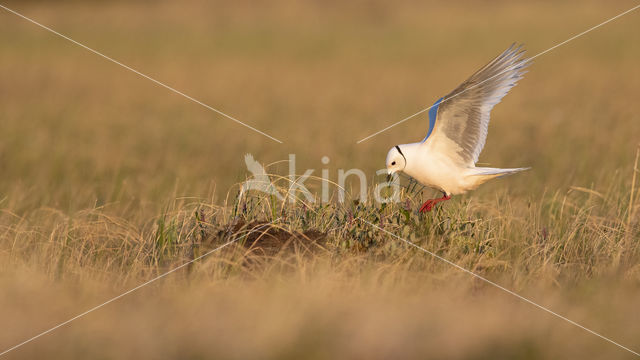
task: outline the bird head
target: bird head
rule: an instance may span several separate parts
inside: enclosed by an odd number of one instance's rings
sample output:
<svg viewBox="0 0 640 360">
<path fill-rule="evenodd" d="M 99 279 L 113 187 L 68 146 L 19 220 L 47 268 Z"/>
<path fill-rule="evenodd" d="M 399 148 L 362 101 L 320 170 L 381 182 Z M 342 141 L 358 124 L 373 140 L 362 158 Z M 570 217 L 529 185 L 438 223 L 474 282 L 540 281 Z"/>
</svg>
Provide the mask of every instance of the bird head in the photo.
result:
<svg viewBox="0 0 640 360">
<path fill-rule="evenodd" d="M 399 145 L 394 147 L 390 149 L 387 155 L 386 162 L 387 172 L 389 177 L 395 173 L 404 170 L 406 165 L 406 159 Z"/>
</svg>

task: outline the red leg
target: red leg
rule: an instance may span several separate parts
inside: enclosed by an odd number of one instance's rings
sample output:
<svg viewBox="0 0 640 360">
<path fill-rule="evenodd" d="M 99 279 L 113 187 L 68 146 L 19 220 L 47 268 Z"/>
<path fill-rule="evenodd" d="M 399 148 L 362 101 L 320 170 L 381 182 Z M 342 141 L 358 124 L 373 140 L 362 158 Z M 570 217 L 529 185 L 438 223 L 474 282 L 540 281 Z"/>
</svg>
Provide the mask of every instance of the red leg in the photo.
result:
<svg viewBox="0 0 640 360">
<path fill-rule="evenodd" d="M 430 211 L 433 205 L 433 203 L 434 199 L 429 199 L 423 204 L 419 210 L 419 212 L 424 213 L 422 212 Z"/>
<path fill-rule="evenodd" d="M 419 211 L 422 213 L 431 211 L 435 206 L 437 203 L 451 199 L 451 196 L 445 194 L 444 193 L 442 198 L 430 199 L 425 202 L 421 207 Z"/>
</svg>

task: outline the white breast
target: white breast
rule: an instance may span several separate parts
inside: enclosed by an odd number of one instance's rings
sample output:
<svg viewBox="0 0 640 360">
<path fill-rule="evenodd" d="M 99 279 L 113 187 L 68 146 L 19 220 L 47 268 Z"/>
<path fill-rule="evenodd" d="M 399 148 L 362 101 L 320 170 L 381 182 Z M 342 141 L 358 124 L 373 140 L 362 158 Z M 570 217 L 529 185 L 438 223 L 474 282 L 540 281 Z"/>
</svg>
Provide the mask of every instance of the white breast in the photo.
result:
<svg viewBox="0 0 640 360">
<path fill-rule="evenodd" d="M 421 151 L 414 159 L 407 159 L 407 165 L 404 171 L 423 185 L 445 192 L 450 195 L 460 194 L 466 192 L 469 188 L 466 179 L 467 168 L 459 165 L 448 157 L 440 154 L 427 151 Z"/>
</svg>

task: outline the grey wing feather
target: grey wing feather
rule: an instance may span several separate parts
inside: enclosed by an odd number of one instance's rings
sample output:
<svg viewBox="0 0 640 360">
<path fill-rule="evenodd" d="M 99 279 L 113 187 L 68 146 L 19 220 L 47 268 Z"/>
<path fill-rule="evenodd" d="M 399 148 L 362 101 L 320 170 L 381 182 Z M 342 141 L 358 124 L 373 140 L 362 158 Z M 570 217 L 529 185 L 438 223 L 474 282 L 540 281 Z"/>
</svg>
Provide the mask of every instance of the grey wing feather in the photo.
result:
<svg viewBox="0 0 640 360">
<path fill-rule="evenodd" d="M 458 154 L 464 163 L 476 163 L 486 140 L 491 109 L 499 102 L 526 72 L 524 70 L 530 63 L 529 59 L 523 59 L 524 50 L 519 46 L 513 44 L 505 51 L 475 73 L 468 79 L 445 97 L 439 107 L 436 120 L 436 128 L 459 146 Z"/>
</svg>

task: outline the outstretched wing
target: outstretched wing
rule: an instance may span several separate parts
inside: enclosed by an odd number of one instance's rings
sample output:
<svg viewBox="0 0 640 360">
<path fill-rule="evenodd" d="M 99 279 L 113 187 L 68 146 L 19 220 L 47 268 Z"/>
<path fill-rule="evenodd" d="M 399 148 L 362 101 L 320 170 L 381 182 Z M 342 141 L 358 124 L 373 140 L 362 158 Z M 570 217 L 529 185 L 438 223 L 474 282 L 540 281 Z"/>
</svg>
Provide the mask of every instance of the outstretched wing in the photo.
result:
<svg viewBox="0 0 640 360">
<path fill-rule="evenodd" d="M 476 163 L 485 143 L 492 108 L 500 101 L 525 73 L 524 69 L 530 64 L 529 59 L 523 59 L 524 49 L 514 44 L 501 54 L 479 70 L 449 94 L 435 103 L 429 111 L 430 124 L 428 133 L 423 142 L 427 142 L 433 151 L 439 151 L 451 156 L 463 164 L 472 165 Z"/>
</svg>

